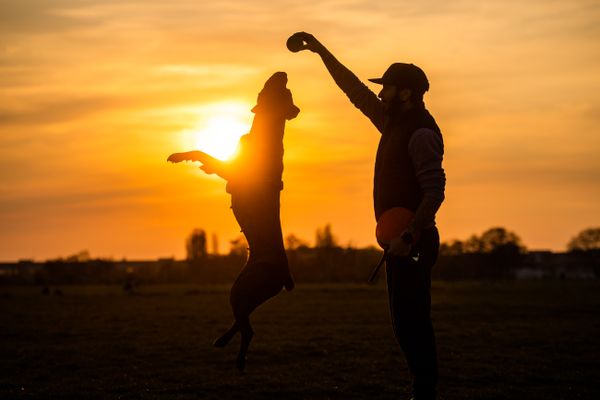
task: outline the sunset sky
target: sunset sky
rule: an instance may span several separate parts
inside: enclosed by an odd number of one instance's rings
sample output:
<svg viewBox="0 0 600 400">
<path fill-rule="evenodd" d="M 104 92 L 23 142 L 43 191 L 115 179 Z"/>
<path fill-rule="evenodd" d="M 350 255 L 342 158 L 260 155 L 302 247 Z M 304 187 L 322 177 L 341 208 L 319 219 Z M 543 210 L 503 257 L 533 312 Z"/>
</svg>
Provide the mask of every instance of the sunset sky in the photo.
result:
<svg viewBox="0 0 600 400">
<path fill-rule="evenodd" d="M 317 55 L 307 52 L 292 54 L 285 48 L 286 37 L 299 30 L 311 32 L 364 81 L 381 75 L 392 61 L 412 62 L 424 68 L 432 87 L 424 99 L 445 135 L 446 200 L 437 216 L 442 240 L 463 239 L 497 225 L 515 231 L 529 249 L 564 250 L 569 239 L 584 228 L 600 225 L 600 3 L 596 0 L 417 1 L 325 0 L 317 2 L 266 0 L 193 1 L 123 0 L 0 0 L 0 261 L 55 258 L 87 250 L 95 257 L 142 259 L 185 256 L 185 238 L 196 227 L 218 235 L 222 253 L 239 233 L 222 180 L 204 174 L 193 164 L 168 164 L 168 154 L 209 145 L 219 125 L 232 140 L 248 131 L 257 94 L 273 71 L 287 71 L 299 117 L 287 123 L 282 219 L 284 235 L 293 234 L 313 244 L 316 229 L 330 223 L 341 245 L 375 245 L 371 194 L 374 158 L 379 134 L 334 84 Z"/>
</svg>

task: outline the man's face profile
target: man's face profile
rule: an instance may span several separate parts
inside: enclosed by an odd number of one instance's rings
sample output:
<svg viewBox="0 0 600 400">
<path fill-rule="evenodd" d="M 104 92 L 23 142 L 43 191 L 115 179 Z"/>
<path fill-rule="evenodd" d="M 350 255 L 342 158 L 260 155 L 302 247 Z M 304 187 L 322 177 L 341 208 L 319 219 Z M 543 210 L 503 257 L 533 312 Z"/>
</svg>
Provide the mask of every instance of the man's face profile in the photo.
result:
<svg viewBox="0 0 600 400">
<path fill-rule="evenodd" d="M 384 84 L 383 87 L 377 96 L 381 99 L 381 100 L 385 105 L 389 105 L 392 100 L 396 97 L 396 93 L 398 92 L 398 87 L 397 89 L 396 85 Z"/>
<path fill-rule="evenodd" d="M 394 85 L 388 84 L 384 84 L 383 87 L 379 93 L 378 96 L 381 100 L 384 105 L 385 105 L 388 109 L 390 104 L 395 97 L 397 93 L 397 87 Z"/>
</svg>

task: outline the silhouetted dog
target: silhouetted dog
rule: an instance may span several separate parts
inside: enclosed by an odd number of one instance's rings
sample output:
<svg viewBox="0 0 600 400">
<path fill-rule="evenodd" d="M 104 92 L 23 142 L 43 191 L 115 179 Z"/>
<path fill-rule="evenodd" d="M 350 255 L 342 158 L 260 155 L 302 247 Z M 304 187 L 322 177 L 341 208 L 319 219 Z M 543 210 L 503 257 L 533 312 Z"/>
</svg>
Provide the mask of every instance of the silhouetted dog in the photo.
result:
<svg viewBox="0 0 600 400">
<path fill-rule="evenodd" d="M 257 105 L 252 109 L 255 115 L 250 133 L 240 138 L 238 155 L 230 163 L 215 159 L 200 151 L 172 154 L 167 161 L 176 162 L 187 160 L 203 162 L 202 169 L 208 173 L 215 173 L 227 180 L 227 192 L 231 194 L 232 210 L 248 242 L 250 254 L 246 264 L 231 288 L 230 301 L 235 319 L 232 327 L 214 342 L 215 347 L 224 347 L 240 331 L 242 339 L 236 365 L 240 371 L 244 370 L 248 348 L 254 334 L 248 317 L 257 307 L 276 295 L 285 287 L 288 291 L 293 289 L 294 283 L 289 270 L 287 257 L 285 252 L 280 221 L 280 192 L 283 188 L 282 178 L 283 166 L 283 141 L 285 122 L 296 117 L 300 110 L 293 104 L 291 92 L 286 88 L 287 76 L 284 72 L 277 72 L 268 79 L 258 97 Z"/>
</svg>

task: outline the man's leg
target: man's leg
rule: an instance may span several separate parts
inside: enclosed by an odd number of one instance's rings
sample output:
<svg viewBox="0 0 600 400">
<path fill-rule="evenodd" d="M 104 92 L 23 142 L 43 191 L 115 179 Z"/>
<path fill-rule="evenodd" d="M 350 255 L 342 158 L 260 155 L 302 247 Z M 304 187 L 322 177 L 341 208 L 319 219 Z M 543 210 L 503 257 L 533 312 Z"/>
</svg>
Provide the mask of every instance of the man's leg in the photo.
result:
<svg viewBox="0 0 600 400">
<path fill-rule="evenodd" d="M 406 357 L 413 380 L 413 390 L 416 399 L 434 399 L 437 380 L 437 357 L 434 333 L 430 317 L 431 301 L 430 291 L 431 285 L 431 269 L 436 260 L 439 244 L 437 229 L 433 228 L 423 232 L 410 257 L 388 257 L 386 264 L 389 302 L 394 333 Z M 418 255 L 418 260 L 412 259 Z"/>
</svg>

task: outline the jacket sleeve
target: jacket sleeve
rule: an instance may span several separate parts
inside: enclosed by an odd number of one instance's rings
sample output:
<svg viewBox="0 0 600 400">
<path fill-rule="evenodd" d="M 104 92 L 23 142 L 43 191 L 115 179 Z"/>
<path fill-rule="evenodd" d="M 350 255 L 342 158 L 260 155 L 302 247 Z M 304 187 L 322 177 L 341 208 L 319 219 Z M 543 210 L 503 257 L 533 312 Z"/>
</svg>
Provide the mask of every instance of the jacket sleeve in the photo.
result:
<svg viewBox="0 0 600 400">
<path fill-rule="evenodd" d="M 419 185 L 423 193 L 423 199 L 417 210 L 412 226 L 417 233 L 426 228 L 435 225 L 435 215 L 442 203 L 445 197 L 445 187 L 446 179 L 445 172 L 442 166 L 443 154 L 444 150 L 442 137 L 431 130 L 423 128 L 418 130 L 413 134 L 409 143 L 409 152 L 416 174 Z"/>
<path fill-rule="evenodd" d="M 387 117 L 387 113 L 383 104 L 374 92 L 371 91 L 365 84 L 360 81 L 356 75 L 338 61 L 329 51 L 325 51 L 321 55 L 323 62 L 334 80 L 339 87 L 347 96 L 354 106 L 358 108 L 368 118 L 382 134 Z"/>
</svg>

